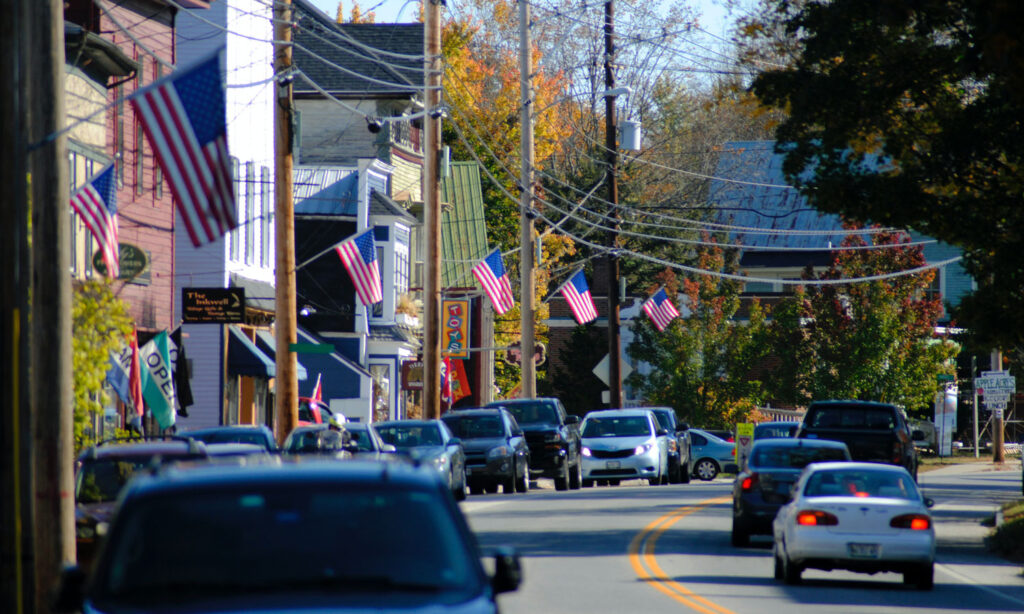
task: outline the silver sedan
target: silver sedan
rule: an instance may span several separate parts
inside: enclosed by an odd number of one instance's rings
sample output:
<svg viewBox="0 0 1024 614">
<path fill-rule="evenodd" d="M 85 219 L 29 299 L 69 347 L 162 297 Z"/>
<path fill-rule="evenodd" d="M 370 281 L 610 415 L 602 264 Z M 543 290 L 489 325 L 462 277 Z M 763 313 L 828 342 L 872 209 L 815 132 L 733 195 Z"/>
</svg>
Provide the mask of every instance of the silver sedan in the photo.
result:
<svg viewBox="0 0 1024 614">
<path fill-rule="evenodd" d="M 808 465 L 793 489 L 791 501 L 780 509 L 773 523 L 775 578 L 790 584 L 799 583 L 803 569 L 812 568 L 825 570 L 842 569 L 863 573 L 902 572 L 905 584 L 911 584 L 922 590 L 933 588 L 933 571 L 935 552 L 935 534 L 929 509 L 934 502 L 923 497 L 909 473 L 903 467 L 873 463 L 828 462 Z"/>
</svg>

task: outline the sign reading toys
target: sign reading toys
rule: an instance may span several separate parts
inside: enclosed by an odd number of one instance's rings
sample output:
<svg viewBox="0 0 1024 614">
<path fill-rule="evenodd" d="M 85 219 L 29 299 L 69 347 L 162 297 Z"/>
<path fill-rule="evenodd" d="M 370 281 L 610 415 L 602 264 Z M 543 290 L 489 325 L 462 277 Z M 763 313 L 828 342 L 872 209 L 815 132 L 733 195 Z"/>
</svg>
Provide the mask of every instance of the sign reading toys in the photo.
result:
<svg viewBox="0 0 1024 614">
<path fill-rule="evenodd" d="M 442 306 L 443 325 L 442 330 L 442 351 L 450 358 L 464 359 L 469 357 L 469 300 L 444 300 Z"/>
</svg>

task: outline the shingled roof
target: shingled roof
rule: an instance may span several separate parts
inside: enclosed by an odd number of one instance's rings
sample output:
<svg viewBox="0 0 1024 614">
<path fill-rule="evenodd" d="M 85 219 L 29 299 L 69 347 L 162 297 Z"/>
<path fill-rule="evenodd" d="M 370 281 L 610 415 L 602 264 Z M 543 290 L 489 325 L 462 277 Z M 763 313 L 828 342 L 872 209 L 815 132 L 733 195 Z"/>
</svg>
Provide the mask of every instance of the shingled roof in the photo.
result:
<svg viewBox="0 0 1024 614">
<path fill-rule="evenodd" d="M 423 90 L 423 63 L 422 58 L 424 47 L 423 23 L 380 24 L 374 23 L 352 23 L 338 24 L 306 0 L 294 0 L 295 19 L 293 64 L 320 87 L 339 98 L 411 98 Z M 303 78 L 298 76 L 294 83 L 295 94 L 310 94 L 319 92 Z M 377 49 L 412 57 L 400 58 L 373 51 Z"/>
</svg>

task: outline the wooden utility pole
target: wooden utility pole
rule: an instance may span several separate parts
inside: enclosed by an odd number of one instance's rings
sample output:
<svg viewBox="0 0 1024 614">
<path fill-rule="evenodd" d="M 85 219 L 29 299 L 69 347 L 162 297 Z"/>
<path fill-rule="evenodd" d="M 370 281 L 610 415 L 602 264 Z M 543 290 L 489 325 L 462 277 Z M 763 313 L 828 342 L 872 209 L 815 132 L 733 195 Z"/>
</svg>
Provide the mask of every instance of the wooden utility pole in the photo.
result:
<svg viewBox="0 0 1024 614">
<path fill-rule="evenodd" d="M 437 419 L 440 415 L 440 393 L 441 341 L 440 334 L 441 312 L 441 209 L 440 178 L 441 116 L 440 95 L 442 63 L 441 52 L 440 0 L 424 0 L 424 101 L 426 114 L 424 118 L 425 133 L 423 183 L 425 255 L 423 350 L 423 416 L 428 419 Z"/>
<path fill-rule="evenodd" d="M 31 318 L 31 399 L 33 424 L 32 465 L 35 471 L 36 612 L 49 612 L 62 567 L 75 561 L 73 421 L 71 310 L 69 186 L 67 176 L 67 137 L 59 134 L 65 123 L 64 92 L 65 72 L 63 2 L 59 0 L 38 0 L 29 11 L 30 62 L 32 66 L 28 71 L 28 116 L 32 265 Z"/>
<path fill-rule="evenodd" d="M 520 34 L 520 50 L 519 54 L 521 91 L 521 174 L 520 178 L 521 204 L 520 278 L 521 326 L 520 354 L 521 360 L 521 398 L 529 399 L 536 397 L 536 364 L 534 358 L 535 337 L 533 304 L 535 291 L 534 277 L 533 170 L 534 161 L 533 112 L 534 93 L 533 89 L 529 6 L 527 0 L 519 0 Z"/>
<path fill-rule="evenodd" d="M 616 117 L 616 95 L 612 93 L 615 84 L 614 65 L 614 13 L 612 0 L 606 0 L 604 30 L 605 55 L 604 59 L 606 116 L 606 160 L 607 168 L 608 200 L 611 204 L 611 229 L 608 235 L 608 311 L 609 393 L 609 408 L 623 408 L 621 373 L 620 309 L 618 291 L 619 265 L 617 251 L 618 221 L 617 158 Z"/>
<path fill-rule="evenodd" d="M 275 135 L 275 236 L 276 240 L 275 279 L 275 335 L 276 343 L 275 412 L 275 437 L 280 445 L 298 422 L 298 401 L 297 356 L 289 347 L 297 342 L 297 320 L 292 173 L 293 169 L 293 90 L 291 30 L 292 12 L 291 0 L 280 0 L 274 3 L 275 58 L 273 71 L 277 77 L 277 94 L 274 109 Z"/>
<path fill-rule="evenodd" d="M 27 147 L 25 128 L 28 64 L 32 55 L 30 42 L 27 38 L 28 0 L 7 2 L 4 19 L 0 20 L 0 80 L 8 89 L 8 94 L 0 97 L 0 151 L 8 152 L 0 166 L 0 218 L 0 304 L 0 399 L 0 523 L 0 611 L 21 614 L 33 611 L 35 596 L 34 541 L 34 486 L 32 462 L 32 428 L 29 389 L 28 297 L 31 283 L 28 244 L 28 218 Z"/>
</svg>

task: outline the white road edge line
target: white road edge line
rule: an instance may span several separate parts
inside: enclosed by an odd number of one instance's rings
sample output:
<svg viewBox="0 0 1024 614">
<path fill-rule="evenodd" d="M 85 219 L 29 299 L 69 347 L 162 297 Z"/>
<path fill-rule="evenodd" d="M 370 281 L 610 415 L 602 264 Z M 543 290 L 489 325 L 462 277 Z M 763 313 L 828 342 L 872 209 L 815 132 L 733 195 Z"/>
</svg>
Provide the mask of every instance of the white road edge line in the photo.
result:
<svg viewBox="0 0 1024 614">
<path fill-rule="evenodd" d="M 1019 605 L 1024 606 L 1024 600 L 1008 595 L 996 589 L 984 585 L 976 584 L 977 581 L 950 568 L 948 565 L 936 563 L 936 567 L 940 568 L 945 573 L 953 576 L 965 584 L 977 589 L 988 593 Z"/>
</svg>

